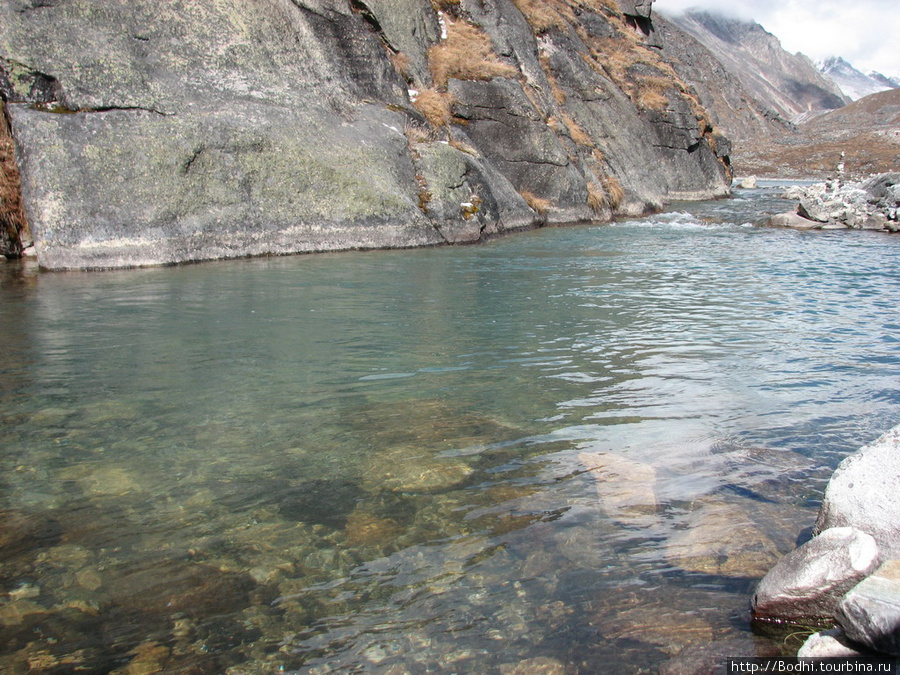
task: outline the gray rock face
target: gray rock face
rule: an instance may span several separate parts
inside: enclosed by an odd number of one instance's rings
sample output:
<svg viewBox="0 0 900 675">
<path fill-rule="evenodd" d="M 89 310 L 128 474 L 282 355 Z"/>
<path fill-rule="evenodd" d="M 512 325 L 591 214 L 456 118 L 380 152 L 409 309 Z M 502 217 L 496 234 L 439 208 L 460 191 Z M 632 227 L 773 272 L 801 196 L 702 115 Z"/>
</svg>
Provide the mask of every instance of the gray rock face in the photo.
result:
<svg viewBox="0 0 900 675">
<path fill-rule="evenodd" d="M 780 560 L 762 579 L 752 600 L 752 609 L 756 618 L 776 618 L 780 620 L 826 619 L 833 616 L 844 593 L 877 568 L 880 562 L 878 547 L 871 536 L 849 527 L 827 529 Z"/>
<path fill-rule="evenodd" d="M 859 583 L 842 600 L 837 618 L 848 637 L 855 642 L 865 645 L 880 652 L 900 656 L 900 560 L 891 560 L 882 565 L 875 573 Z"/>
<path fill-rule="evenodd" d="M 756 99 L 736 75 L 718 59 L 709 48 L 673 22 L 657 16 L 654 23 L 666 56 L 681 77 L 694 88 L 704 106 L 710 113 L 713 122 L 740 150 L 752 141 L 777 135 L 794 128 L 786 117 L 775 112 L 770 104 Z"/>
<path fill-rule="evenodd" d="M 650 18 L 652 7 L 654 0 L 618 0 L 619 5 L 623 13 L 627 15 L 646 18 Z"/>
<path fill-rule="evenodd" d="M 900 491 L 900 427 L 895 427 L 874 442 L 862 448 L 842 461 L 829 482 L 815 527 L 815 532 L 821 533 L 829 528 L 842 527 L 854 527 L 870 534 L 887 557 L 895 558 L 900 557 L 900 500 L 896 499 Z"/>
<path fill-rule="evenodd" d="M 359 248 L 401 247 L 475 241 L 486 235 L 551 222 L 608 218 L 615 212 L 640 213 L 675 198 L 716 196 L 728 192 L 727 143 L 716 146 L 675 80 L 658 111 L 638 105 L 636 82 L 668 76 L 660 68 L 643 74 L 637 61 L 614 82 L 599 64 L 587 65 L 600 51 L 582 40 L 614 40 L 627 51 L 635 45 L 624 15 L 587 9 L 563 19 L 580 27 L 534 28 L 510 0 L 485 5 L 469 0 L 441 19 L 428 0 L 143 0 L 82 3 L 13 0 L 0 4 L 0 90 L 6 102 L 22 176 L 22 196 L 41 266 L 52 269 L 136 266 L 238 256 Z M 431 48 L 442 41 L 441 21 L 467 22 L 488 36 L 496 59 L 507 66 L 506 78 L 484 79 L 478 74 L 450 78 L 454 121 L 425 140 L 414 140 L 409 128 L 425 124 L 409 99 L 408 88 L 433 88 Z M 521 193 L 530 193 L 550 205 L 542 214 L 528 207 Z M 644 0 L 633 7 L 639 17 L 651 4 Z M 462 51 L 466 58 L 479 59 L 472 49 Z M 452 138 L 458 147 L 436 145 Z"/>
</svg>

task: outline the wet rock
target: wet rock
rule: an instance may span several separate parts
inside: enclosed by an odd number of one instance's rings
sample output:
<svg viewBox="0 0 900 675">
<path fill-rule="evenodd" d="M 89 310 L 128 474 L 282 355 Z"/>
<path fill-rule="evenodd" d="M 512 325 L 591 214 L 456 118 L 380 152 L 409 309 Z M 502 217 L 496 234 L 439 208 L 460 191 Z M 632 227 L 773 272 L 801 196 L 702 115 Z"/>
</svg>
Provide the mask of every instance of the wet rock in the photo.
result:
<svg viewBox="0 0 900 675">
<path fill-rule="evenodd" d="M 832 629 L 815 633 L 808 638 L 797 652 L 797 656 L 801 658 L 853 658 L 865 655 L 858 648 L 850 643 L 840 629 Z"/>
<path fill-rule="evenodd" d="M 666 547 L 666 557 L 671 563 L 688 571 L 729 576 L 762 577 L 778 558 L 779 552 L 773 540 L 756 525 L 739 506 L 725 502 L 710 501 L 705 503 L 690 515 L 686 527 L 671 538 Z"/>
<path fill-rule="evenodd" d="M 158 616 L 165 620 L 174 615 L 183 614 L 190 617 L 206 617 L 237 612 L 250 604 L 251 594 L 258 585 L 245 573 L 225 572 L 206 565 L 177 561 L 162 561 L 156 562 L 151 560 L 136 568 L 129 567 L 111 568 L 104 570 L 102 587 L 97 596 L 102 606 L 114 606 L 124 611 Z"/>
<path fill-rule="evenodd" d="M 0 511 L 0 554 L 4 565 L 9 565 L 12 559 L 29 555 L 33 550 L 53 546 L 60 541 L 63 529 L 57 520 L 41 514 L 31 514 L 15 510 Z"/>
<path fill-rule="evenodd" d="M 795 212 L 785 212 L 787 213 L 777 214 L 773 216 L 767 221 L 767 225 L 771 227 L 780 227 L 798 229 L 821 229 L 822 223 L 804 217 Z"/>
<path fill-rule="evenodd" d="M 819 533 L 833 527 L 853 527 L 872 535 L 885 557 L 900 557 L 900 500 L 896 499 L 900 491 L 900 425 L 846 458 L 841 462 L 828 484 L 813 532 Z"/>
<path fill-rule="evenodd" d="M 830 619 L 834 615 L 843 594 L 877 568 L 880 562 L 878 546 L 870 535 L 849 527 L 828 529 L 782 558 L 762 579 L 751 602 L 755 618 L 793 621 Z"/>
<path fill-rule="evenodd" d="M 900 657 L 900 560 L 890 560 L 882 565 L 876 572 L 859 583 L 846 594 L 840 603 L 837 619 L 849 639 L 880 652 Z"/>
</svg>

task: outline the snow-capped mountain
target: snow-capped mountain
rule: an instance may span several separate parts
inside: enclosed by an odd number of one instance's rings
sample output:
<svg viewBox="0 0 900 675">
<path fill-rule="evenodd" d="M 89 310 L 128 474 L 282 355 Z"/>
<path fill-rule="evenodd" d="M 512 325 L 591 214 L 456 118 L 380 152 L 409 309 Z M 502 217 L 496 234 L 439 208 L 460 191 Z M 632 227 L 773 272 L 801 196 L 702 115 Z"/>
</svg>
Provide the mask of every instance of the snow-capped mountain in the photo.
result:
<svg viewBox="0 0 900 675">
<path fill-rule="evenodd" d="M 894 88 L 900 88 L 900 83 L 880 73 L 875 72 L 868 74 L 863 73 L 855 68 L 843 58 L 834 56 L 824 60 L 817 64 L 820 71 L 832 79 L 846 96 L 854 101 L 874 93 Z"/>
</svg>

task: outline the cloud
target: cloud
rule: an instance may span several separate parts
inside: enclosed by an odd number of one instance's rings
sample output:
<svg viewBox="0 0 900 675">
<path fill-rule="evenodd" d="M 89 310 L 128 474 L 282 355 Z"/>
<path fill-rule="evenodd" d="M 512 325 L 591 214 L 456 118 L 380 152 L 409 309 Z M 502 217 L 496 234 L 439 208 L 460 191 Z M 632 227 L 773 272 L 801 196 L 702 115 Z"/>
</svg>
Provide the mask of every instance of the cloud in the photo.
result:
<svg viewBox="0 0 900 675">
<path fill-rule="evenodd" d="M 799 51 L 816 60 L 835 55 L 843 57 L 861 70 L 877 70 L 888 75 L 900 75 L 900 52 L 895 45 L 895 37 L 900 34 L 900 13 L 896 9 L 896 0 L 856 0 L 851 3 L 841 0 L 745 0 L 737 2 L 726 2 L 722 0 L 656 0 L 654 8 L 661 13 L 676 14 L 693 7 L 714 11 L 739 18 L 757 21 L 767 30 L 777 36 L 787 50 L 791 52 Z"/>
</svg>

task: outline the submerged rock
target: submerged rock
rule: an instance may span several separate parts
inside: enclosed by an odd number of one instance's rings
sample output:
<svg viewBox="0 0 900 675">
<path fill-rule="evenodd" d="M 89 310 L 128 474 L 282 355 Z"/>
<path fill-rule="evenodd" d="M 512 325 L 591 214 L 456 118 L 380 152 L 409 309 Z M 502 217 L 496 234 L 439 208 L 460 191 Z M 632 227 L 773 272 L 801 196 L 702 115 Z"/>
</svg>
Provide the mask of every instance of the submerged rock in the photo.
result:
<svg viewBox="0 0 900 675">
<path fill-rule="evenodd" d="M 752 600 L 753 615 L 759 619 L 771 618 L 793 621 L 830 619 L 834 615 L 842 596 L 858 582 L 877 568 L 880 561 L 878 547 L 871 536 L 850 527 L 828 529 L 782 558 L 762 579 Z"/>
<path fill-rule="evenodd" d="M 739 506 L 725 502 L 709 501 L 699 507 L 690 517 L 686 528 L 676 533 L 667 544 L 666 557 L 673 564 L 687 571 L 730 576 L 761 576 L 778 558 L 779 553 L 775 542 L 755 524 Z"/>
<path fill-rule="evenodd" d="M 396 492 L 434 492 L 452 488 L 465 481 L 475 472 L 467 463 L 455 458 L 436 457 L 428 451 L 413 447 L 400 447 L 376 455 L 369 463 L 365 472 L 367 486 L 373 490 L 386 489 Z"/>
<path fill-rule="evenodd" d="M 633 525 L 649 525 L 656 521 L 655 517 L 658 507 L 658 500 L 655 489 L 656 485 L 656 471 L 652 466 L 612 453 L 580 453 L 578 458 L 595 480 L 596 488 L 603 508 L 608 517 L 617 521 L 623 521 Z"/>
</svg>

